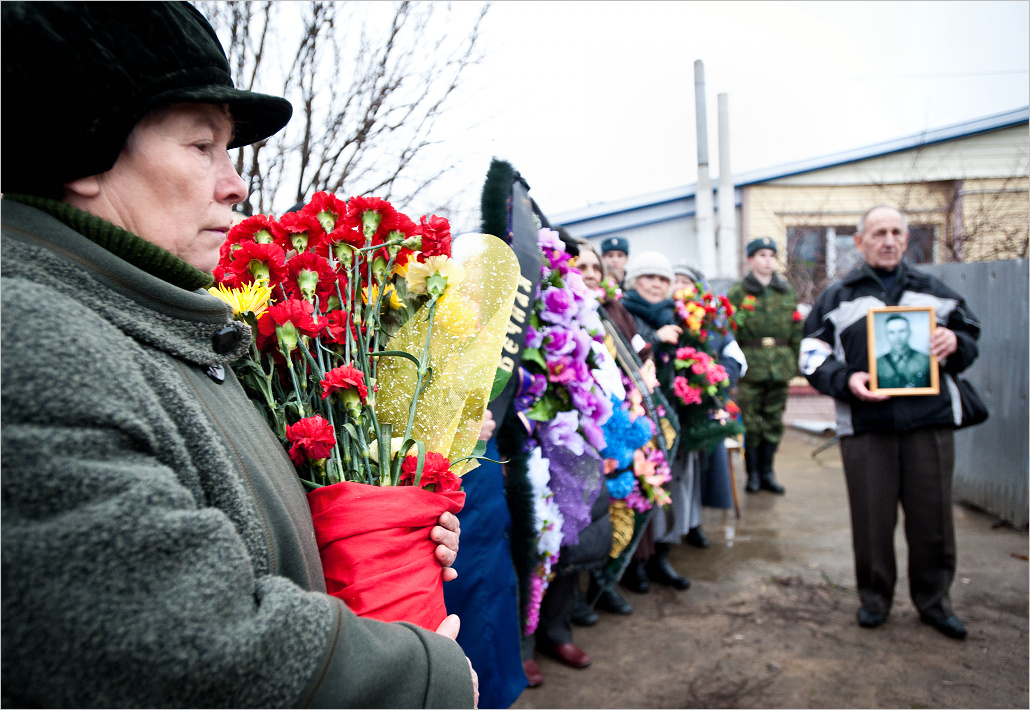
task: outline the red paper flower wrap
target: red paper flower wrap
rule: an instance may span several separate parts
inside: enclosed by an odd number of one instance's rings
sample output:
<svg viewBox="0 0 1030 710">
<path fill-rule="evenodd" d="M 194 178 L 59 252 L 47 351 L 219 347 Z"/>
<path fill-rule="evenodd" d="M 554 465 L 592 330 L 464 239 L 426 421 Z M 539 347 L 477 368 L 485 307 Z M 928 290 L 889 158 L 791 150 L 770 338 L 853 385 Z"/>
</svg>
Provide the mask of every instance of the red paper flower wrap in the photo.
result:
<svg viewBox="0 0 1030 710">
<path fill-rule="evenodd" d="M 430 531 L 444 511 L 459 513 L 465 500 L 465 492 L 434 493 L 412 486 L 381 487 L 351 482 L 342 482 L 310 491 L 307 496 L 312 515 L 328 593 L 342 600 L 358 616 L 385 621 L 408 621 L 433 632 L 446 617 L 440 564 L 435 557 L 436 543 L 429 538 Z"/>
</svg>

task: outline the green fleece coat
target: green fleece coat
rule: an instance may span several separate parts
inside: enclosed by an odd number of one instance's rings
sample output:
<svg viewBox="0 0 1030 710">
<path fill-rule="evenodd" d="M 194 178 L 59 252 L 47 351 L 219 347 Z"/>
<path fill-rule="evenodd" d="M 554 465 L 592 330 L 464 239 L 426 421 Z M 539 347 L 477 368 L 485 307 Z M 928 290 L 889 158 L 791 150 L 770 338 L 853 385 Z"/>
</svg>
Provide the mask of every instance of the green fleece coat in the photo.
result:
<svg viewBox="0 0 1030 710">
<path fill-rule="evenodd" d="M 305 496 L 287 457 L 227 367 L 249 346 L 251 335 L 223 303 L 203 291 L 185 289 L 148 273 L 98 244 L 110 228 L 121 232 L 121 247 L 139 238 L 109 225 L 87 237 L 42 210 L 8 200 L 2 201 L 2 654 L 3 706 L 175 706 L 470 707 L 474 696 L 467 661 L 456 642 L 409 625 L 358 619 L 338 600 L 327 595 Z M 206 374 L 210 365 L 223 365 L 224 382 Z"/>
</svg>

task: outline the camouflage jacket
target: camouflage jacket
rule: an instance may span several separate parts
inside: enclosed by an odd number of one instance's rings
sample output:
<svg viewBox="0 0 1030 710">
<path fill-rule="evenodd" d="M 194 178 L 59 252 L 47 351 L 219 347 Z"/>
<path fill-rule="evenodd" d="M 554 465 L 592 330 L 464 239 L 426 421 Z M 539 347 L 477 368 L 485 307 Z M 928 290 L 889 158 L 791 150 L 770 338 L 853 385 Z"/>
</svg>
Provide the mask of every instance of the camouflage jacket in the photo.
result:
<svg viewBox="0 0 1030 710">
<path fill-rule="evenodd" d="M 742 382 L 788 381 L 798 373 L 797 364 L 803 328 L 802 319 L 797 314 L 797 298 L 792 288 L 779 273 L 774 274 L 769 286 L 763 286 L 750 272 L 742 281 L 733 285 L 726 294 L 738 312 L 736 338 L 747 359 L 748 368 Z M 742 304 L 748 295 L 754 297 L 754 311 L 740 310 Z"/>
</svg>

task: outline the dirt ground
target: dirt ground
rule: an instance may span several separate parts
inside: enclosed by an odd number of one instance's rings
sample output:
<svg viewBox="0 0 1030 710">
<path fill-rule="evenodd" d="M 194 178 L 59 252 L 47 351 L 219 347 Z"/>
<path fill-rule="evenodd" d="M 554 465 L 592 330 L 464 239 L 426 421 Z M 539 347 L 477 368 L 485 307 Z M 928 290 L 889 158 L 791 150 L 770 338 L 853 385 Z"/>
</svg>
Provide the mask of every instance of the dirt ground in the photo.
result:
<svg viewBox="0 0 1030 710">
<path fill-rule="evenodd" d="M 861 629 L 854 620 L 858 602 L 853 573 L 846 494 L 837 446 L 814 457 L 810 454 L 827 439 L 792 430 L 785 438 L 777 462 L 778 477 L 788 490 L 784 497 L 741 493 L 742 518 L 706 508 L 704 528 L 713 542 L 708 550 L 676 545 L 670 558 L 677 569 L 691 578 L 694 585 L 685 593 L 655 586 L 648 595 L 621 591 L 634 606 L 634 614 L 623 617 L 603 613 L 597 626 L 574 629 L 575 642 L 594 659 L 590 667 L 576 671 L 538 654 L 545 683 L 523 691 L 514 708 L 1028 708 L 1029 647 L 1028 642 L 1028 536 L 987 514 L 961 505 L 955 507 L 959 566 L 952 592 L 954 607 L 971 632 L 964 642 L 949 639 L 921 623 L 908 597 L 907 554 L 900 528 L 897 538 L 899 581 L 889 622 L 881 628 Z M 738 487 L 743 484 L 740 460 L 736 461 Z"/>
</svg>

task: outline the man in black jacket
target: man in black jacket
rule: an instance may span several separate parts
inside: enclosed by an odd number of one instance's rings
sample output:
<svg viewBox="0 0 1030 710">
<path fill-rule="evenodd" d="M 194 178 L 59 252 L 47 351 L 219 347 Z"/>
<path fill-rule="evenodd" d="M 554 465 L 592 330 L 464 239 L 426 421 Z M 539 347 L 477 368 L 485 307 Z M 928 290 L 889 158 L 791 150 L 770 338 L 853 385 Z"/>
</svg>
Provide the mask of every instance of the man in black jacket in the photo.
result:
<svg viewBox="0 0 1030 710">
<path fill-rule="evenodd" d="M 962 414 L 954 375 L 967 368 L 977 356 L 980 325 L 961 297 L 937 279 L 901 263 L 909 238 L 906 216 L 895 208 L 882 205 L 870 209 L 860 220 L 854 242 L 866 262 L 823 291 L 806 321 L 799 365 L 813 387 L 836 398 L 838 432 L 849 496 L 857 584 L 861 602 L 857 623 L 868 628 L 883 625 L 890 610 L 897 575 L 893 540 L 899 500 L 904 510 L 909 556 L 910 593 L 923 621 L 951 638 L 964 639 L 967 630 L 953 612 L 948 592 L 955 574 L 955 546 L 951 494 L 954 459 L 953 431 Z M 898 305 L 934 306 L 937 326 L 929 346 L 941 365 L 941 389 L 938 395 L 892 397 L 869 390 L 866 317 L 870 308 Z"/>
</svg>

